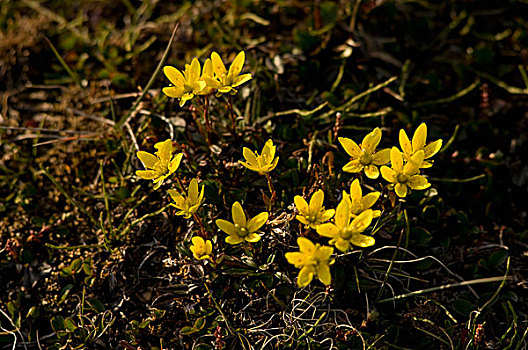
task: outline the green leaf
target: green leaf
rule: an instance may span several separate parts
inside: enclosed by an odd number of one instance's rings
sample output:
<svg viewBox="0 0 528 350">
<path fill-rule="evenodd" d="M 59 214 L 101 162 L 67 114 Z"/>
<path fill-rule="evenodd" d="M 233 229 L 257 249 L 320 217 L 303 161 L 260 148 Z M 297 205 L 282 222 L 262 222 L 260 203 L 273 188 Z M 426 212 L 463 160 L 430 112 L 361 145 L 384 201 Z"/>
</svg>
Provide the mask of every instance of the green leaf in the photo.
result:
<svg viewBox="0 0 528 350">
<path fill-rule="evenodd" d="M 61 316 L 56 316 L 51 319 L 51 326 L 54 331 L 57 332 L 65 329 L 64 322 L 64 318 Z"/>
<path fill-rule="evenodd" d="M 105 308 L 102 302 L 101 302 L 97 299 L 88 299 L 87 302 L 90 308 L 98 313 L 101 313 L 105 311 Z"/>
<path fill-rule="evenodd" d="M 74 332 L 77 328 L 76 324 L 75 324 L 71 318 L 66 318 L 64 321 L 64 325 L 65 329 L 71 332 Z"/>
<path fill-rule="evenodd" d="M 198 332 L 198 329 L 197 329 L 193 327 L 185 326 L 180 329 L 180 334 L 185 335 L 189 335 Z"/>
<path fill-rule="evenodd" d="M 488 258 L 487 263 L 488 267 L 493 268 L 498 267 L 504 264 L 508 257 L 508 251 L 504 250 L 501 249 L 492 253 Z"/>
<path fill-rule="evenodd" d="M 194 328 L 198 331 L 204 328 L 206 322 L 204 317 L 201 317 L 195 320 L 193 327 Z"/>
<path fill-rule="evenodd" d="M 474 310 L 476 306 L 471 302 L 467 300 L 463 299 L 458 299 L 453 302 L 452 305 L 453 308 L 456 312 L 465 317 L 468 317 L 470 313 Z"/>
<path fill-rule="evenodd" d="M 64 302 L 67 298 L 71 291 L 71 289 L 75 286 L 72 284 L 68 284 L 62 289 L 61 294 L 61 298 L 59 302 L 58 303 L 59 305 Z"/>
</svg>

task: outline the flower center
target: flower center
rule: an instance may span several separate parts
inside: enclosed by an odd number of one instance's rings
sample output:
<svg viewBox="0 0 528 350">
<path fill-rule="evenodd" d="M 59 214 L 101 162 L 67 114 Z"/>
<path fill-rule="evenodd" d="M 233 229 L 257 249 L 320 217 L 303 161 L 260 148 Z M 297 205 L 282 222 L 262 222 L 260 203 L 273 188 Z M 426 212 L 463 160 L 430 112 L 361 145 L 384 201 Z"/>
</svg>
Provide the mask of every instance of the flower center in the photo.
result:
<svg viewBox="0 0 528 350">
<path fill-rule="evenodd" d="M 160 163 L 154 165 L 153 170 L 159 175 L 165 175 L 169 170 L 168 171 L 168 166 Z"/>
<path fill-rule="evenodd" d="M 363 150 L 362 154 L 359 159 L 360 164 L 364 166 L 371 164 L 372 158 L 372 157 Z"/>
<path fill-rule="evenodd" d="M 397 181 L 400 183 L 406 183 L 408 180 L 408 176 L 404 174 L 399 174 L 397 177 Z"/>
<path fill-rule="evenodd" d="M 348 227 L 344 229 L 341 235 L 342 238 L 346 240 L 350 239 L 353 233 L 353 229 Z"/>
<path fill-rule="evenodd" d="M 241 227 L 239 224 L 235 224 L 235 228 L 236 228 L 240 237 L 246 237 L 248 235 L 248 231 L 245 227 Z"/>
</svg>

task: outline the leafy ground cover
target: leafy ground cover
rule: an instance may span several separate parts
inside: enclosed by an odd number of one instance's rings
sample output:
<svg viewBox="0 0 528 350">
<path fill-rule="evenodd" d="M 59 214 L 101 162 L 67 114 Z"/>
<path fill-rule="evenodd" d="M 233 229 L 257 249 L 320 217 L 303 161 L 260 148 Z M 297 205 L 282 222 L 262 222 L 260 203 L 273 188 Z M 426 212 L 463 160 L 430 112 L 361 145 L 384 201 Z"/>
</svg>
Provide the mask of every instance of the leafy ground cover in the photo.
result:
<svg viewBox="0 0 528 350">
<path fill-rule="evenodd" d="M 72 1 L 2 0 L 0 8 L 0 317 L 2 348 L 179 349 L 522 349 L 527 347 L 527 241 L 526 218 L 528 130 L 528 39 L 527 2 L 431 1 L 187 1 L 183 2 L 78 0 Z M 325 246 L 330 241 L 294 218 L 303 214 L 298 196 L 308 200 L 322 189 L 326 209 L 338 209 L 355 178 L 360 179 L 364 192 L 381 191 L 375 209 L 382 213 L 364 233 L 376 241 L 346 252 L 333 250 L 330 280 L 320 269 L 311 283 L 297 283 L 299 268 L 289 263 L 299 250 L 299 236 Z M 377 127 L 383 132 L 379 149 L 398 146 L 401 128 L 410 136 L 424 121 L 428 128 L 427 141 L 444 140 L 431 168 L 422 169 L 432 187 L 397 197 L 381 176 L 375 179 L 341 170 L 351 160 L 339 139 L 346 138 L 359 142 Z M 202 64 L 216 51 L 228 66 L 242 50 L 246 56 L 242 72 L 253 75 L 231 95 L 196 97 L 183 103 L 162 93 L 169 83 L 161 68 L 167 64 L 182 70 L 196 58 Z M 181 159 L 177 172 L 170 173 L 158 189 L 135 174 L 145 168 L 136 151 L 155 152 L 155 145 L 168 139 Z M 235 202 L 245 209 L 248 218 L 267 219 L 252 243 L 228 244 L 225 231 Z M 277 164 L 255 173 L 238 162 L 246 159 L 243 147 L 260 152 L 270 138 L 276 148 Z M 172 207 L 177 191 L 191 197 L 192 178 L 204 189 L 203 202 L 195 213 Z M 195 242 L 194 236 L 211 240 L 211 250 Z"/>
</svg>

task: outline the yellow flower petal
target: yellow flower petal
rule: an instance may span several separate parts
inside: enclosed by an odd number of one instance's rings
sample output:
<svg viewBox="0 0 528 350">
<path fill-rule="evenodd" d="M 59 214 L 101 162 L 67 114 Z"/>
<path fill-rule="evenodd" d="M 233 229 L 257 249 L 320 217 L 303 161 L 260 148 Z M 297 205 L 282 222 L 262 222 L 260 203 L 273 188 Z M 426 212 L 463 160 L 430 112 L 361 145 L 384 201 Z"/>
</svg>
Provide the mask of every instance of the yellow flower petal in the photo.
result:
<svg viewBox="0 0 528 350">
<path fill-rule="evenodd" d="M 236 77 L 233 82 L 232 86 L 235 87 L 239 86 L 248 81 L 252 79 L 252 75 L 248 73 Z"/>
<path fill-rule="evenodd" d="M 137 151 L 137 156 L 143 164 L 147 169 L 152 169 L 159 161 L 157 157 L 147 152 L 141 151 Z"/>
<path fill-rule="evenodd" d="M 298 252 L 287 252 L 286 254 L 285 252 L 285 257 L 289 263 L 293 265 L 298 268 L 303 267 L 301 266 L 305 265 L 306 260 L 306 256 L 304 253 Z"/>
<path fill-rule="evenodd" d="M 301 252 L 308 255 L 312 255 L 314 254 L 316 250 L 316 246 L 307 238 L 303 237 L 297 237 L 297 242 Z"/>
<path fill-rule="evenodd" d="M 372 157 L 372 164 L 380 166 L 381 165 L 386 165 L 390 160 L 390 149 L 387 148 L 379 151 L 375 153 Z"/>
<path fill-rule="evenodd" d="M 425 145 L 426 141 L 427 133 L 427 127 L 425 123 L 422 123 L 416 130 L 413 136 L 412 143 L 413 152 L 416 152 L 423 149 Z"/>
<path fill-rule="evenodd" d="M 336 212 L 334 220 L 336 226 L 340 228 L 343 228 L 348 226 L 350 219 L 350 209 L 349 204 L 347 200 L 341 200 L 336 209 Z"/>
<path fill-rule="evenodd" d="M 201 67 L 199 62 L 197 58 L 194 58 L 191 63 L 191 64 L 188 70 L 187 68 L 185 74 L 186 72 L 187 83 L 192 86 L 193 85 L 197 82 L 200 77 L 201 73 Z"/>
<path fill-rule="evenodd" d="M 232 235 L 225 238 L 225 242 L 234 245 L 239 244 L 245 241 L 244 238 L 236 235 Z"/>
<path fill-rule="evenodd" d="M 355 232 L 362 232 L 371 224 L 372 220 L 373 214 L 372 210 L 369 209 L 363 212 L 352 221 L 351 225 L 352 227 Z"/>
<path fill-rule="evenodd" d="M 407 193 L 407 187 L 406 185 L 401 183 L 397 183 L 394 188 L 396 193 L 399 197 L 406 197 Z"/>
<path fill-rule="evenodd" d="M 348 138 L 340 137 L 338 139 L 340 143 L 346 152 L 350 157 L 355 158 L 359 158 L 361 155 L 361 150 L 359 146 L 352 140 Z"/>
<path fill-rule="evenodd" d="M 183 153 L 178 153 L 169 163 L 168 168 L 170 173 L 174 173 L 179 167 L 183 156 Z"/>
<path fill-rule="evenodd" d="M 242 70 L 244 64 L 245 58 L 245 53 L 246 52 L 242 51 L 237 54 L 237 55 L 233 61 L 229 69 L 228 76 L 234 79 L 234 77 L 238 76 Z"/>
<path fill-rule="evenodd" d="M 442 146 L 442 141 L 443 140 L 439 139 L 435 141 L 424 147 L 424 157 L 425 159 L 429 158 L 433 156 L 440 151 L 440 150 Z"/>
<path fill-rule="evenodd" d="M 181 97 L 184 93 L 184 89 L 181 87 L 171 86 L 173 87 L 164 87 L 162 90 L 164 94 L 170 97 L 177 98 L 181 98 Z"/>
<path fill-rule="evenodd" d="M 318 278 L 323 284 L 328 285 L 331 283 L 331 278 L 330 269 L 328 265 L 324 264 L 318 264 L 316 267 L 316 273 Z"/>
<path fill-rule="evenodd" d="M 246 147 L 244 147 L 243 150 L 243 155 L 247 162 L 253 166 L 256 166 L 257 164 L 257 159 L 255 154 L 253 151 Z"/>
<path fill-rule="evenodd" d="M 211 57 L 213 68 L 214 73 L 220 78 L 227 73 L 227 71 L 220 57 L 216 52 L 212 52 Z"/>
<path fill-rule="evenodd" d="M 194 236 L 191 240 L 193 245 L 196 247 L 200 249 L 203 249 L 205 245 L 205 243 L 202 237 L 196 236 Z"/>
<path fill-rule="evenodd" d="M 166 140 L 161 142 L 156 143 L 154 146 L 157 150 L 156 154 L 157 156 L 160 160 L 161 164 L 167 165 L 168 166 L 172 153 L 173 150 L 172 141 L 169 139 Z"/>
<path fill-rule="evenodd" d="M 325 237 L 333 238 L 334 237 L 338 234 L 339 230 L 337 226 L 335 224 L 331 223 L 326 223 L 324 224 L 318 225 L 316 228 L 317 233 L 322 236 Z"/>
<path fill-rule="evenodd" d="M 261 236 L 256 233 L 249 233 L 245 238 L 246 241 L 251 243 L 258 242 L 261 238 Z"/>
<path fill-rule="evenodd" d="M 328 262 L 328 264 L 332 264 L 333 262 L 334 261 L 330 262 L 330 258 L 334 251 L 333 247 L 324 246 L 320 246 L 315 253 L 315 256 L 319 261 L 324 262 Z"/>
<path fill-rule="evenodd" d="M 422 150 L 418 150 L 420 151 L 414 153 L 410 160 L 405 165 L 403 168 L 403 173 L 407 175 L 413 175 L 419 172 L 419 169 L 422 165 L 424 158 L 424 151 Z"/>
<path fill-rule="evenodd" d="M 247 228 L 250 232 L 254 232 L 258 230 L 265 224 L 268 219 L 269 215 L 267 212 L 262 212 L 248 221 Z"/>
<path fill-rule="evenodd" d="M 314 275 L 314 271 L 313 267 L 309 266 L 304 266 L 300 271 L 298 275 L 297 283 L 300 288 L 307 286 L 312 280 Z"/>
<path fill-rule="evenodd" d="M 335 247 L 342 252 L 345 253 L 349 250 L 350 250 L 350 242 L 341 238 L 338 238 L 335 242 Z"/>
<path fill-rule="evenodd" d="M 241 227 L 245 227 L 247 221 L 246 216 L 241 205 L 237 200 L 232 206 L 232 214 L 233 222 L 236 224 L 240 225 Z"/>
<path fill-rule="evenodd" d="M 156 172 L 152 170 L 137 170 L 136 173 L 137 176 L 143 179 L 147 180 L 151 180 L 157 177 L 158 176 Z"/>
<path fill-rule="evenodd" d="M 312 196 L 309 203 L 309 211 L 312 215 L 320 211 L 322 207 L 324 199 L 324 193 L 323 191 L 319 189 Z"/>
<path fill-rule="evenodd" d="M 410 141 L 406 133 L 402 128 L 399 133 L 399 140 L 400 146 L 402 150 L 406 155 L 410 157 L 412 154 L 412 146 Z"/>
<path fill-rule="evenodd" d="M 410 178 L 408 185 L 411 189 L 420 190 L 422 190 L 427 188 L 431 186 L 431 185 L 427 180 L 425 177 L 419 175 L 415 175 Z"/>
<path fill-rule="evenodd" d="M 363 197 L 362 200 L 362 205 L 363 209 L 367 209 L 373 206 L 374 204 L 379 198 L 381 194 L 380 192 L 371 192 Z"/>
<path fill-rule="evenodd" d="M 352 183 L 350 187 L 350 197 L 353 199 L 361 199 L 362 197 L 362 190 L 359 181 L 359 179 L 355 179 Z"/>
<path fill-rule="evenodd" d="M 304 198 L 298 195 L 294 197 L 294 202 L 298 211 L 303 215 L 308 215 L 309 211 L 309 207 L 308 204 Z"/>
<path fill-rule="evenodd" d="M 209 255 L 212 253 L 212 244 L 211 240 L 207 240 L 205 243 L 205 253 Z"/>
<path fill-rule="evenodd" d="M 237 231 L 238 232 L 233 223 L 230 222 L 222 219 L 217 219 L 215 222 L 218 227 L 223 231 L 229 235 L 237 235 Z"/>
<path fill-rule="evenodd" d="M 391 183 L 393 183 L 397 182 L 397 176 L 396 172 L 392 169 L 386 166 L 382 166 L 380 170 L 381 172 L 382 177 L 387 181 Z"/>
<path fill-rule="evenodd" d="M 401 172 L 403 168 L 403 159 L 402 154 L 396 147 L 392 147 L 390 155 L 392 168 L 394 170 L 397 172 Z"/>
<path fill-rule="evenodd" d="M 189 199 L 192 199 L 197 200 L 199 195 L 199 191 L 198 184 L 197 180 L 194 177 L 190 182 L 188 190 L 188 195 Z"/>
<path fill-rule="evenodd" d="M 362 142 L 361 147 L 363 149 L 365 149 L 368 154 L 373 154 L 376 148 L 380 142 L 382 133 L 380 128 L 375 128 L 372 132 L 366 135 Z"/>
<path fill-rule="evenodd" d="M 163 69 L 164 74 L 165 74 L 171 83 L 177 87 L 182 86 L 185 84 L 185 80 L 184 76 L 179 70 L 174 67 L 170 66 L 165 66 Z"/>
<path fill-rule="evenodd" d="M 343 167 L 343 171 L 347 172 L 354 173 L 360 172 L 363 168 L 363 166 L 360 162 L 359 159 L 354 159 L 349 162 Z"/>
<path fill-rule="evenodd" d="M 330 210 L 325 210 L 323 214 L 321 216 L 321 222 L 324 222 L 330 220 L 335 214 L 335 210 L 333 209 L 328 209 Z"/>
<path fill-rule="evenodd" d="M 364 171 L 367 177 L 371 179 L 377 179 L 379 176 L 379 171 L 376 165 L 370 164 L 364 168 Z"/>
<path fill-rule="evenodd" d="M 375 240 L 374 238 L 370 236 L 364 235 L 357 233 L 359 234 L 354 234 L 351 238 L 351 242 L 353 245 L 365 248 L 365 247 L 369 247 L 375 244 Z"/>
</svg>

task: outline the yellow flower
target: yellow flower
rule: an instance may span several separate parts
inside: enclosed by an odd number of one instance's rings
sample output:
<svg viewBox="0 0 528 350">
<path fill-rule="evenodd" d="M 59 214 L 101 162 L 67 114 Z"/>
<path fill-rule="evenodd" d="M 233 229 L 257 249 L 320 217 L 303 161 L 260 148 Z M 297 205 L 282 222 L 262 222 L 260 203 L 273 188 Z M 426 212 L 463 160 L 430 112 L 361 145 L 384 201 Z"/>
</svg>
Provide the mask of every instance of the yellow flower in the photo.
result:
<svg viewBox="0 0 528 350">
<path fill-rule="evenodd" d="M 245 59 L 245 54 L 243 50 L 237 54 L 228 71 L 219 55 L 216 52 L 212 52 L 211 57 L 214 73 L 214 77 L 206 78 L 207 85 L 217 90 L 217 97 L 224 93 L 229 93 L 233 95 L 237 93 L 236 87 L 252 79 L 252 74 L 245 74 L 239 75 L 243 67 Z"/>
<path fill-rule="evenodd" d="M 194 58 L 191 63 L 191 65 L 186 65 L 185 70 L 183 74 L 177 69 L 171 66 L 165 66 L 163 70 L 165 74 L 172 84 L 173 86 L 163 88 L 163 92 L 168 96 L 180 99 L 180 108 L 184 105 L 186 101 L 191 100 L 196 95 L 200 93 L 206 86 L 206 82 L 201 79 L 200 72 L 201 68 L 198 59 Z"/>
<path fill-rule="evenodd" d="M 371 133 L 367 134 L 360 145 L 357 145 L 352 139 L 340 137 L 339 141 L 346 152 L 350 155 L 351 159 L 343 168 L 343 171 L 353 173 L 364 171 L 367 177 L 374 179 L 379 177 L 378 165 L 379 166 L 389 163 L 390 149 L 384 149 L 375 153 L 376 148 L 380 142 L 382 133 L 380 128 L 375 128 Z"/>
<path fill-rule="evenodd" d="M 173 150 L 172 141 L 169 139 L 165 141 L 156 143 L 154 147 L 157 149 L 155 155 L 142 151 L 137 152 L 137 156 L 147 170 L 140 170 L 136 171 L 136 175 L 143 179 L 152 180 L 156 184 L 154 189 L 158 189 L 166 178 L 176 171 L 180 165 L 183 154 L 180 153 L 173 157 L 172 156 Z"/>
<path fill-rule="evenodd" d="M 200 78 L 200 80 L 206 82 L 206 78 L 213 78 L 214 74 L 212 63 L 211 59 L 208 58 L 205 62 L 203 68 L 202 74 Z M 213 93 L 215 89 L 209 86 L 206 86 L 203 90 L 198 93 L 198 95 L 209 95 Z"/>
<path fill-rule="evenodd" d="M 350 187 L 350 194 L 343 190 L 343 198 L 349 199 L 349 204 L 351 217 L 355 218 L 361 213 L 371 208 L 380 196 L 380 192 L 371 192 L 364 196 L 362 194 L 362 190 L 358 179 L 355 179 L 352 183 Z M 381 210 L 373 210 L 373 218 L 379 217 L 381 214 Z"/>
<path fill-rule="evenodd" d="M 317 190 L 312 196 L 309 205 L 303 197 L 299 196 L 295 196 L 294 201 L 299 213 L 296 217 L 296 219 L 307 226 L 315 229 L 318 225 L 332 218 L 335 213 L 334 209 L 325 210 L 325 207 L 323 206 L 324 196 L 324 192 L 321 190 Z"/>
<path fill-rule="evenodd" d="M 443 140 L 439 139 L 427 145 L 426 146 L 427 131 L 427 127 L 425 123 L 422 123 L 416 130 L 414 134 L 412 140 L 412 144 L 405 131 L 401 128 L 399 135 L 399 140 L 401 148 L 404 154 L 403 156 L 406 161 L 409 161 L 414 154 L 421 150 L 425 151 L 424 152 L 424 159 L 428 159 L 435 155 L 441 148 Z M 432 166 L 432 162 L 424 161 L 420 168 L 428 168 Z"/>
<path fill-rule="evenodd" d="M 310 283 L 315 275 L 323 284 L 328 285 L 331 283 L 330 265 L 334 263 L 334 259 L 331 258 L 334 248 L 317 244 L 314 245 L 309 239 L 302 237 L 298 237 L 297 242 L 299 246 L 299 252 L 289 252 L 285 254 L 285 256 L 288 262 L 296 267 L 301 269 L 298 275 L 297 282 L 298 286 L 302 288 Z"/>
<path fill-rule="evenodd" d="M 222 231 L 226 232 L 229 236 L 225 238 L 225 241 L 230 244 L 238 244 L 245 241 L 250 242 L 258 242 L 261 238 L 260 234 L 255 233 L 267 222 L 269 214 L 267 212 L 263 212 L 248 221 L 242 207 L 238 201 L 232 205 L 232 213 L 233 223 L 220 219 L 216 220 L 216 224 Z"/>
<path fill-rule="evenodd" d="M 349 200 L 343 199 L 337 207 L 335 217 L 333 223 L 327 223 L 320 225 L 316 228 L 318 234 L 322 236 L 332 238 L 329 242 L 342 252 L 346 252 L 354 245 L 361 247 L 367 247 L 371 246 L 375 243 L 375 239 L 373 237 L 361 234 L 371 223 L 373 216 L 373 212 L 369 209 L 363 212 L 351 221 L 351 217 L 349 205 Z"/>
<path fill-rule="evenodd" d="M 424 158 L 424 151 L 420 150 L 411 156 L 410 160 L 404 164 L 404 160 L 401 152 L 396 147 L 392 147 L 390 155 L 391 159 L 391 168 L 384 166 L 381 169 L 381 173 L 383 178 L 390 183 L 389 188 L 393 188 L 399 197 L 405 197 L 408 192 L 408 188 L 418 190 L 422 190 L 430 187 L 430 184 L 425 177 L 419 175 L 420 167 L 422 167 Z"/>
<path fill-rule="evenodd" d="M 191 250 L 195 258 L 198 260 L 208 259 L 212 253 L 212 242 L 209 240 L 204 241 L 203 237 L 196 236 L 192 238 L 192 245 L 190 246 L 190 250 Z"/>
<path fill-rule="evenodd" d="M 200 192 L 199 190 L 198 183 L 196 179 L 192 179 L 189 185 L 188 193 L 187 198 L 183 194 L 178 192 L 175 190 L 168 190 L 169 194 L 174 201 L 171 205 L 181 210 L 176 213 L 176 215 L 182 215 L 187 219 L 197 212 L 198 208 L 204 201 L 204 186 L 202 186 Z"/>
<path fill-rule="evenodd" d="M 242 165 L 251 170 L 257 172 L 262 175 L 271 171 L 276 167 L 279 159 L 279 157 L 275 157 L 276 150 L 276 146 L 273 145 L 273 142 L 270 138 L 265 144 L 262 151 L 262 153 L 260 156 L 257 151 L 253 152 L 249 148 L 243 147 L 243 155 L 246 161 L 247 162 L 239 161 Z"/>
</svg>

